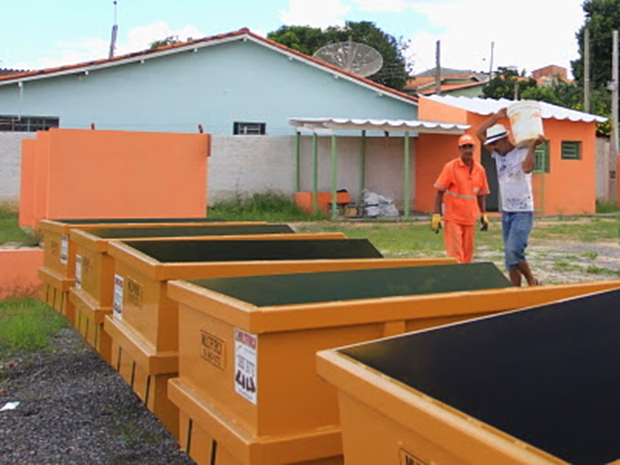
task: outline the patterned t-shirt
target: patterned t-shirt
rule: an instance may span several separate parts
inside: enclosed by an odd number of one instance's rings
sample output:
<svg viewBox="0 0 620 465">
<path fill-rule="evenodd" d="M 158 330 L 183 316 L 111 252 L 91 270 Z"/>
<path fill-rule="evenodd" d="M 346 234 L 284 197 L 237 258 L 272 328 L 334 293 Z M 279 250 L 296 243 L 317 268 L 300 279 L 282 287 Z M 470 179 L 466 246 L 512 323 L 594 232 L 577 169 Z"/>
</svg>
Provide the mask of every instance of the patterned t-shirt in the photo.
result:
<svg viewBox="0 0 620 465">
<path fill-rule="evenodd" d="M 517 147 L 503 156 L 494 151 L 491 155 L 495 160 L 496 164 L 502 207 L 502 211 L 513 212 L 530 212 L 534 210 L 534 204 L 533 200 L 531 174 L 523 172 L 522 163 L 527 155 L 528 149 L 523 147 L 519 148 Z"/>
</svg>

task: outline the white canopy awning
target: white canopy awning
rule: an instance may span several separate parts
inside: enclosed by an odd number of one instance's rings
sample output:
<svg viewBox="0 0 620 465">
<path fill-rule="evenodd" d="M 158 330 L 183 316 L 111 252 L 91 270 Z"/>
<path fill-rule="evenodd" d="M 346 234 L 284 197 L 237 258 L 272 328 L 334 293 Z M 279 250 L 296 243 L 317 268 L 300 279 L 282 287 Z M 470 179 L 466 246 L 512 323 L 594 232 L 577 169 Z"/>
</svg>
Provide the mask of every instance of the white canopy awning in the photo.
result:
<svg viewBox="0 0 620 465">
<path fill-rule="evenodd" d="M 331 134 L 336 130 L 369 130 L 395 132 L 408 132 L 457 135 L 463 134 L 471 125 L 430 121 L 411 120 L 361 119 L 337 118 L 289 118 L 289 124 L 293 126 L 299 131 L 320 134 Z"/>
</svg>

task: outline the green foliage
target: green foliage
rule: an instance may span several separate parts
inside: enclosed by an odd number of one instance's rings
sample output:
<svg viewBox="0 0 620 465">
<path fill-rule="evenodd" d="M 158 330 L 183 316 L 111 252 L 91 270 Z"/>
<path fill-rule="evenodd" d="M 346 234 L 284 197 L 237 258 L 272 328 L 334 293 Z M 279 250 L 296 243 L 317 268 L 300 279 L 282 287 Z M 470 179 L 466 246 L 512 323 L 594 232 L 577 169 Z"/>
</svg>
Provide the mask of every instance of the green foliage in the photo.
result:
<svg viewBox="0 0 620 465">
<path fill-rule="evenodd" d="M 363 21 L 359 22 L 347 22 L 344 27 L 336 26 L 331 26 L 323 30 L 306 26 L 284 26 L 268 34 L 268 38 L 305 54 L 311 55 L 324 45 L 351 40 L 374 47 L 383 56 L 383 66 L 381 70 L 368 78 L 376 82 L 398 90 L 404 89 L 408 76 L 406 69 L 406 61 L 403 55 L 404 44 L 392 36 L 384 32 L 371 22 Z"/>
<path fill-rule="evenodd" d="M 49 350 L 53 348 L 51 340 L 58 330 L 66 325 L 65 320 L 56 312 L 38 300 L 30 299 L 17 300 L 7 299 L 0 302 L 0 355 L 7 355 L 18 353 L 26 353 L 43 350 Z"/>
<path fill-rule="evenodd" d="M 584 58 L 583 54 L 586 28 L 590 30 L 590 80 L 593 88 L 605 88 L 611 78 L 612 60 L 612 31 L 620 28 L 620 0 L 585 0 L 582 5 L 586 18 L 585 22 L 576 34 L 581 57 L 571 62 L 573 74 L 579 82 L 583 82 L 584 74 Z"/>
<path fill-rule="evenodd" d="M 571 62 L 572 71 L 579 87 L 583 88 L 584 78 L 584 58 L 585 30 L 590 29 L 590 70 L 591 104 L 590 112 L 602 116 L 611 117 L 611 103 L 610 94 L 606 84 L 611 80 L 612 60 L 612 31 L 620 28 L 620 0 L 585 0 L 582 5 L 586 18 L 585 22 L 576 34 L 581 57 Z M 607 135 L 611 134 L 611 120 L 606 123 L 597 124 L 598 134 Z"/>
<path fill-rule="evenodd" d="M 283 195 L 272 192 L 256 194 L 249 198 L 246 198 L 238 196 L 237 198 L 218 202 L 209 208 L 208 217 L 240 221 L 266 221 L 271 222 L 304 221 L 326 219 L 327 215 L 320 213 L 314 215 L 310 215 L 304 212 L 289 198 Z"/>
<path fill-rule="evenodd" d="M 163 39 L 157 40 L 154 41 L 150 43 L 149 48 L 150 50 L 160 47 L 172 45 L 183 42 L 182 40 L 180 40 L 178 36 L 174 35 L 173 36 L 169 36 Z M 189 41 L 193 39 L 189 36 L 185 41 Z"/>
<path fill-rule="evenodd" d="M 596 206 L 596 212 L 599 213 L 609 213 L 618 212 L 620 211 L 620 207 L 618 207 L 617 203 L 613 201 L 597 201 Z"/>
<path fill-rule="evenodd" d="M 538 85 L 535 80 L 531 78 L 525 78 L 514 70 L 500 67 L 497 73 L 483 88 L 483 97 L 488 98 L 500 99 L 503 98 L 511 100 L 519 99 L 527 89 L 534 88 Z"/>
</svg>

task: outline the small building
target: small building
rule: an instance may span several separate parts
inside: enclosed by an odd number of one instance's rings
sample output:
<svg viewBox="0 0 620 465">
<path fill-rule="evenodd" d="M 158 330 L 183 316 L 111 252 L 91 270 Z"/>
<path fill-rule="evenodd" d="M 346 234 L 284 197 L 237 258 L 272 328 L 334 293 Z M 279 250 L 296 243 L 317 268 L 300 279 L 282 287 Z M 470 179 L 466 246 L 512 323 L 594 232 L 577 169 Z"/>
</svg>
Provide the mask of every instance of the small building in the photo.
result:
<svg viewBox="0 0 620 465">
<path fill-rule="evenodd" d="M 544 130 L 547 142 L 538 148 L 536 154 L 536 166 L 533 176 L 535 210 L 541 214 L 593 214 L 596 208 L 596 122 L 606 122 L 606 118 L 546 103 L 540 102 Z M 423 120 L 435 120 L 470 125 L 468 133 L 474 136 L 478 127 L 492 114 L 514 102 L 506 99 L 499 100 L 446 96 L 420 97 L 419 117 Z M 419 183 L 416 187 L 416 209 L 423 211 L 432 211 L 434 196 L 433 183 L 444 164 L 458 154 L 456 149 L 447 152 L 435 151 L 424 151 L 418 146 L 418 169 L 423 171 L 418 177 Z M 487 199 L 487 210 L 497 212 L 499 204 L 496 173 L 494 162 L 485 149 L 478 148 L 476 156 L 486 169 L 492 193 Z"/>
</svg>

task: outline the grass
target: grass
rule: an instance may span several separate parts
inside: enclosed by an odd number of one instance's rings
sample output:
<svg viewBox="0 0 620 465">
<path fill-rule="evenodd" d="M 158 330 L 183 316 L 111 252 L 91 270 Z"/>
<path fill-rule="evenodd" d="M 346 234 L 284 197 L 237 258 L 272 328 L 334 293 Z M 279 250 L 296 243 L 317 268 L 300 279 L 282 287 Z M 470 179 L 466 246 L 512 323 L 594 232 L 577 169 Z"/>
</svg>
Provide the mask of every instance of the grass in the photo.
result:
<svg viewBox="0 0 620 465">
<path fill-rule="evenodd" d="M 596 209 L 596 213 L 611 213 L 618 212 L 620 211 L 620 207 L 618 207 L 617 203 L 616 203 L 612 201 L 608 201 L 598 202 L 597 200 Z"/>
<path fill-rule="evenodd" d="M 309 221 L 324 220 L 329 217 L 322 213 L 312 214 L 308 214 L 304 212 L 291 200 L 286 196 L 272 192 L 254 194 L 251 198 L 237 196 L 235 199 L 218 202 L 209 208 L 209 216 L 215 218 L 219 218 L 230 221 L 259 221 L 276 222 Z"/>
<path fill-rule="evenodd" d="M 33 246 L 39 244 L 41 237 L 36 234 L 25 231 L 20 228 L 18 224 L 18 211 L 16 205 L 9 203 L 0 203 L 0 244 L 4 244 L 8 242 L 18 242 L 25 246 Z"/>
<path fill-rule="evenodd" d="M 32 298 L 26 299 L 10 299 L 0 301 L 0 356 L 9 356 L 15 353 L 29 353 L 44 350 L 54 349 L 51 340 L 54 334 L 66 325 L 65 319 L 45 304 Z"/>
</svg>

